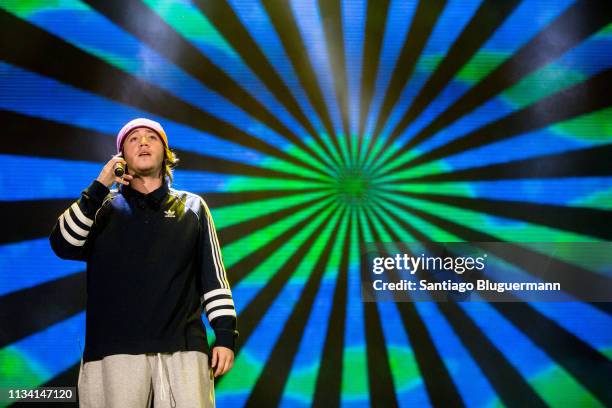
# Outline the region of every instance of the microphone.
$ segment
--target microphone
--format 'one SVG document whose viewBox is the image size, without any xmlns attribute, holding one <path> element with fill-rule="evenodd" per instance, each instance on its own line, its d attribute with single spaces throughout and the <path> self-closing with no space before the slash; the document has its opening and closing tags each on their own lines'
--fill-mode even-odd
<svg viewBox="0 0 612 408">
<path fill-rule="evenodd" d="M 121 162 L 119 161 L 115 163 L 114 168 L 114 172 L 115 176 L 120 177 L 121 177 L 124 175 L 125 171 L 124 164 Z"/>
</svg>

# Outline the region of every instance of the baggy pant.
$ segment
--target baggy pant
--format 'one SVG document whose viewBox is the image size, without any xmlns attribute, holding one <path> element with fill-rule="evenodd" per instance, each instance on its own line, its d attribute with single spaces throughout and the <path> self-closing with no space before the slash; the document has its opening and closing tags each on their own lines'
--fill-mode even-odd
<svg viewBox="0 0 612 408">
<path fill-rule="evenodd" d="M 174 353 L 120 354 L 107 356 L 100 360 L 86 362 L 85 364 L 81 361 L 78 383 L 79 406 L 83 408 L 147 408 L 154 402 L 154 407 L 207 408 L 215 406 L 213 369 L 209 367 L 207 354 L 197 351 L 179 351 Z"/>
</svg>

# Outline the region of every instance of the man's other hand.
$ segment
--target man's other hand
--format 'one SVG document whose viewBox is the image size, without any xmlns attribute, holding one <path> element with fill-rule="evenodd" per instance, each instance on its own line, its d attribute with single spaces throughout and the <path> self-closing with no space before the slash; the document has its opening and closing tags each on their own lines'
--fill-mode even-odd
<svg viewBox="0 0 612 408">
<path fill-rule="evenodd" d="M 226 373 L 233 367 L 234 359 L 234 353 L 230 348 L 219 346 L 213 347 L 212 356 L 212 366 L 215 370 L 214 376 L 217 377 Z"/>
</svg>

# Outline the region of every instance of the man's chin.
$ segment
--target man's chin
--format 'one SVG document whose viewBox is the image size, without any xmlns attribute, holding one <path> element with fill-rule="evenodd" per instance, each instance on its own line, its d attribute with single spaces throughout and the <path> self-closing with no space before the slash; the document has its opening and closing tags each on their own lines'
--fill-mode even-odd
<svg viewBox="0 0 612 408">
<path fill-rule="evenodd" d="M 160 170 L 153 167 L 149 168 L 133 168 L 132 171 L 134 176 L 137 177 L 154 177 L 159 174 Z"/>
</svg>

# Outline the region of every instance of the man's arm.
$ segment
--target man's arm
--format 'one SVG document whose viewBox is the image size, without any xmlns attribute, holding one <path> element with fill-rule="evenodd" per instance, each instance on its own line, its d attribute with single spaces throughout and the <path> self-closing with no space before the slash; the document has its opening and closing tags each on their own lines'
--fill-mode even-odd
<svg viewBox="0 0 612 408">
<path fill-rule="evenodd" d="M 56 255 L 62 259 L 81 260 L 86 260 L 92 239 L 92 230 L 94 226 L 95 215 L 102 205 L 105 198 L 111 190 L 96 179 L 86 189 L 82 191 L 81 197 L 60 215 L 49 237 L 51 246 Z"/>
<path fill-rule="evenodd" d="M 121 156 L 115 155 L 107 162 L 96 179 L 82 192 L 81 197 L 60 215 L 49 237 L 51 246 L 56 255 L 63 259 L 80 260 L 86 260 L 93 238 L 97 211 L 102 207 L 105 198 L 110 192 L 110 186 L 115 182 L 127 185 L 133 177 L 129 175 L 124 176 L 125 180 L 114 175 L 114 167 L 117 162 L 121 162 L 125 165 L 125 161 Z"/>
<path fill-rule="evenodd" d="M 215 376 L 223 374 L 231 369 L 233 362 L 235 346 L 235 340 L 238 335 L 237 326 L 237 318 L 231 291 L 222 258 L 220 246 L 211 214 L 204 200 L 201 200 L 202 209 L 200 219 L 201 224 L 200 249 L 200 263 L 201 267 L 200 276 L 203 292 L 201 300 L 209 322 L 215 333 L 216 340 L 213 349 L 212 367 L 216 367 Z"/>
</svg>

